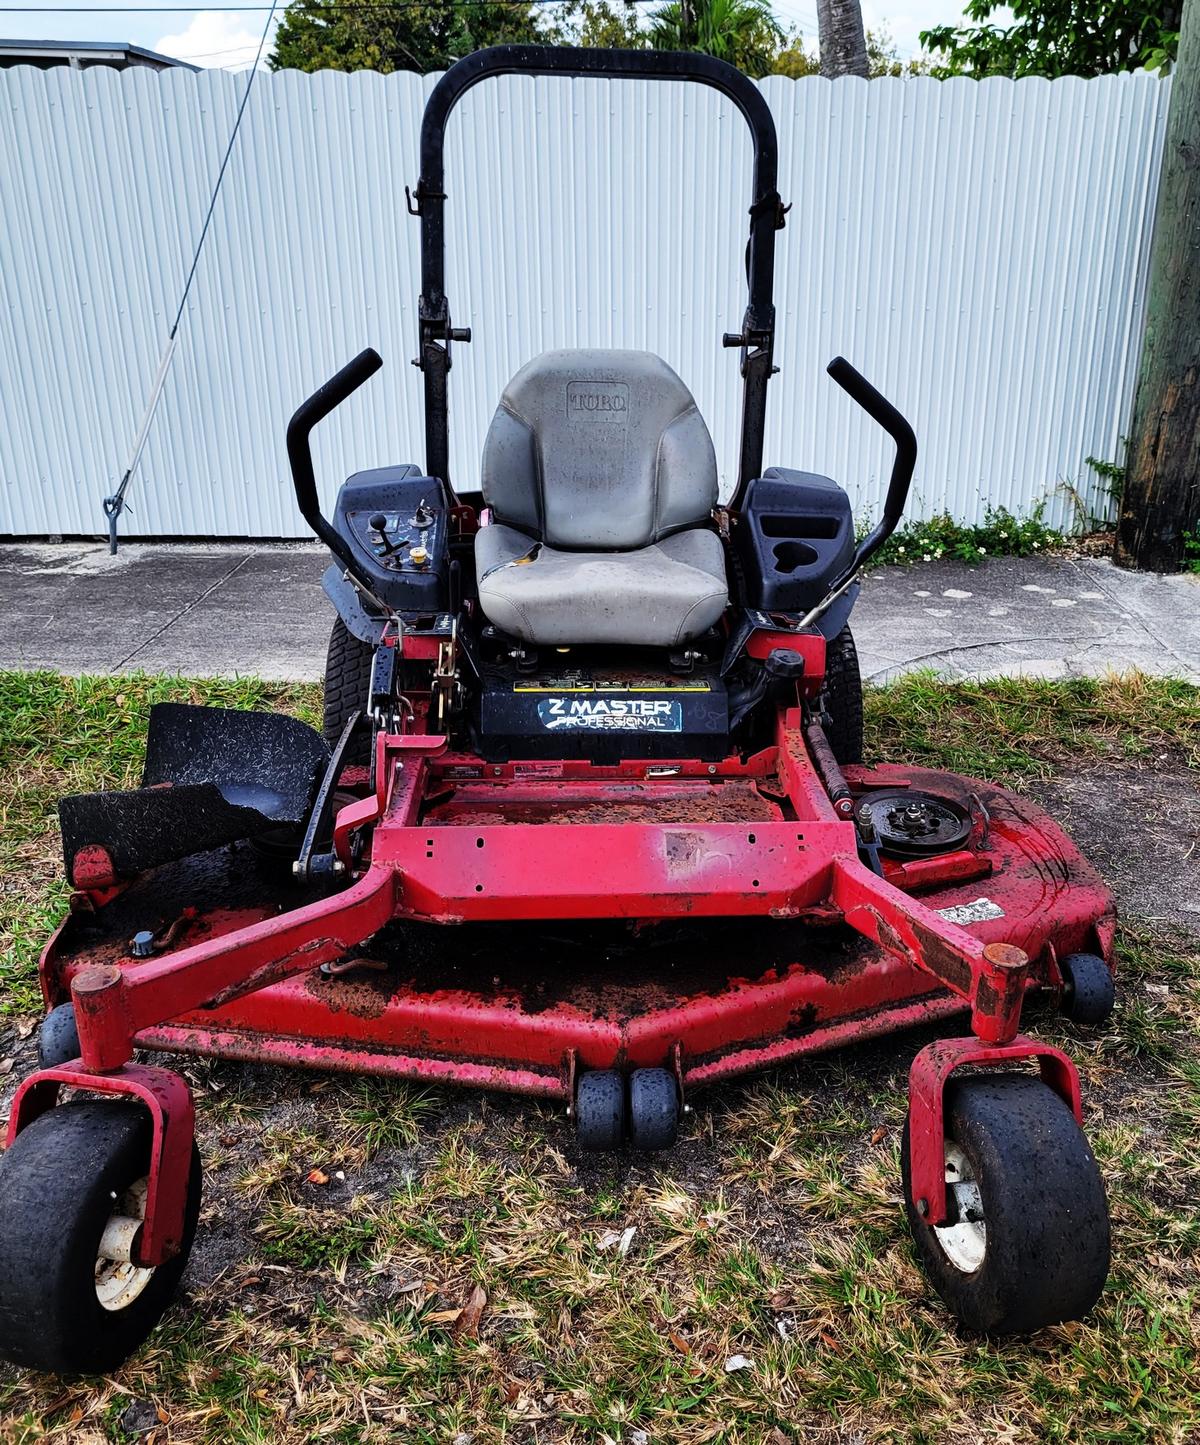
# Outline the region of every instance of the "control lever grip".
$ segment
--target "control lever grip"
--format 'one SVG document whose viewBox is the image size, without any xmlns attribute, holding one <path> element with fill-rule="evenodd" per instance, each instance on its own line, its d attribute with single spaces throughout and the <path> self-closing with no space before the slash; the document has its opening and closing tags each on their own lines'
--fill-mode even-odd
<svg viewBox="0 0 1200 1445">
<path fill-rule="evenodd" d="M 299 510 L 310 527 L 367 591 L 371 591 L 369 579 L 363 574 L 349 545 L 321 513 L 310 447 L 310 435 L 315 426 L 345 401 L 383 366 L 382 357 L 373 349 L 367 347 L 321 386 L 297 408 L 287 427 L 286 444 Z"/>
<path fill-rule="evenodd" d="M 851 565 L 834 586 L 833 591 L 858 571 L 880 549 L 896 528 L 903 514 L 916 464 L 918 449 L 915 433 L 906 419 L 845 357 L 838 356 L 829 363 L 827 371 L 834 381 L 876 421 L 894 440 L 896 451 L 881 520 L 857 547 Z"/>
</svg>

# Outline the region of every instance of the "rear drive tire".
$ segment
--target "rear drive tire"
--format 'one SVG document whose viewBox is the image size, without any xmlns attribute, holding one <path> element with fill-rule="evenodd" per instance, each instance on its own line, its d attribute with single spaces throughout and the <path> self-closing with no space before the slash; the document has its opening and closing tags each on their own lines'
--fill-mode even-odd
<svg viewBox="0 0 1200 1445">
<path fill-rule="evenodd" d="M 591 1151 L 607 1151 L 619 1149 L 624 1144 L 627 1118 L 625 1082 L 618 1072 L 610 1070 L 596 1070 L 583 1073 L 577 1084 L 575 1104 L 575 1119 L 578 1142 L 581 1148 Z"/>
<path fill-rule="evenodd" d="M 1083 1318 L 1096 1304 L 1108 1275 L 1110 1244 L 1109 1219 L 1103 1183 L 1094 1156 L 1070 1108 L 1035 1076 L 985 1073 L 950 1082 L 945 1091 L 947 1201 L 950 1212 L 944 1225 L 933 1227 L 921 1217 L 912 1201 L 908 1125 L 902 1143 L 901 1165 L 905 1206 L 917 1254 L 932 1285 L 950 1310 L 969 1328 L 993 1335 L 1031 1332 L 1055 1323 Z"/>
<path fill-rule="evenodd" d="M 837 761 L 844 765 L 861 763 L 863 758 L 863 696 L 857 650 L 848 624 L 827 644 L 824 707 L 830 719 L 827 736 Z"/>
<path fill-rule="evenodd" d="M 100 1249 L 106 1226 L 115 1215 L 135 1218 L 144 1210 L 152 1131 L 149 1112 L 135 1103 L 84 1100 L 56 1106 L 27 1126 L 0 1159 L 0 1356 L 22 1366 L 60 1373 L 101 1373 L 118 1367 L 143 1344 L 172 1299 L 188 1259 L 200 1207 L 201 1169 L 198 1151 L 193 1150 L 186 1205 L 183 1246 L 177 1255 L 151 1270 L 105 1257 Z"/>
<path fill-rule="evenodd" d="M 334 621 L 327 654 L 324 689 L 323 737 L 331 747 L 336 744 L 346 723 L 354 713 L 365 709 L 368 704 L 374 647 L 353 636 L 339 615 Z M 358 763 L 367 760 L 368 738 L 365 733 L 351 741 L 347 761 Z"/>
</svg>

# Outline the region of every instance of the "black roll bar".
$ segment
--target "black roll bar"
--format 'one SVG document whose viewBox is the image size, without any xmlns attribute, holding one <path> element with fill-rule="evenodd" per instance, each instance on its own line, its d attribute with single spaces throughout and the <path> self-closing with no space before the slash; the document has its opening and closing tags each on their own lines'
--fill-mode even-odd
<svg viewBox="0 0 1200 1445">
<path fill-rule="evenodd" d="M 422 291 L 419 304 L 420 354 L 416 362 L 425 376 L 426 471 L 450 487 L 447 388 L 453 341 L 470 341 L 470 329 L 453 328 L 445 292 L 444 161 L 445 127 L 451 111 L 466 91 L 490 75 L 515 74 L 691 81 L 718 89 L 736 104 L 750 128 L 755 149 L 747 258 L 748 302 L 741 332 L 725 335 L 723 344 L 741 348 L 744 392 L 738 488 L 730 505 L 736 507 L 747 484 L 761 473 L 767 385 L 771 373 L 775 318 L 773 299 L 775 232 L 784 225 L 785 209 L 777 191 L 777 145 L 774 121 L 761 91 L 745 74 L 721 60 L 692 51 L 621 50 L 508 44 L 478 51 L 460 60 L 442 76 L 427 100 L 421 128 L 421 175 L 408 207 L 421 221 Z"/>
</svg>

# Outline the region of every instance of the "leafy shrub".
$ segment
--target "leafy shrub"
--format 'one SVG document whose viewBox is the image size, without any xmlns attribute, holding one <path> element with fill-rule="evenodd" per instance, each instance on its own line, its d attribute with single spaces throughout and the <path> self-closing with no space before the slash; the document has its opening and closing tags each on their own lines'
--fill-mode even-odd
<svg viewBox="0 0 1200 1445">
<path fill-rule="evenodd" d="M 1048 526 L 1043 520 L 1044 504 L 1039 503 L 1025 518 L 1017 518 L 1004 507 L 988 508 L 982 524 L 968 525 L 957 522 L 946 512 L 925 521 L 907 523 L 892 536 L 876 556 L 876 564 L 902 564 L 948 558 L 975 564 L 988 556 L 1030 556 L 1063 546 L 1066 540 L 1063 533 Z"/>
</svg>

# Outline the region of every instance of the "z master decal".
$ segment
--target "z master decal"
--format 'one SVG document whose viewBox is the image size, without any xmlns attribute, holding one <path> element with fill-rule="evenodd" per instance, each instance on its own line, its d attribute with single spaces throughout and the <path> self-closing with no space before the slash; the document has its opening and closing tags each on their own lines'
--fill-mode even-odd
<svg viewBox="0 0 1200 1445">
<path fill-rule="evenodd" d="M 538 717 L 547 730 L 567 729 L 682 732 L 682 708 L 680 703 L 664 699 L 584 697 L 576 696 L 546 698 L 538 703 Z"/>
</svg>

